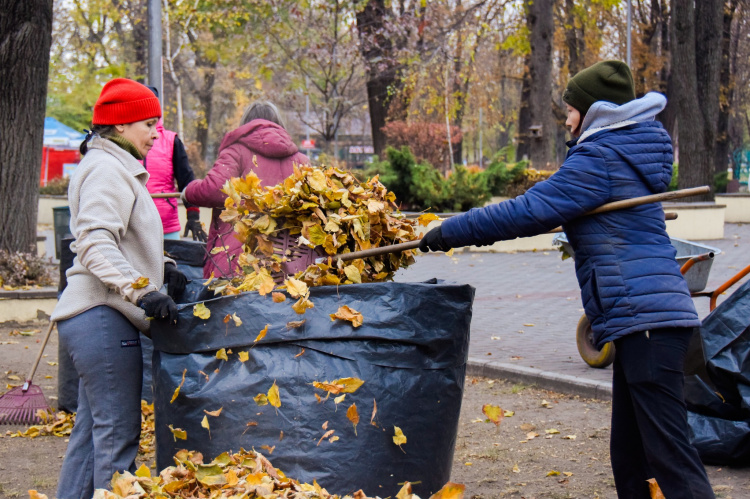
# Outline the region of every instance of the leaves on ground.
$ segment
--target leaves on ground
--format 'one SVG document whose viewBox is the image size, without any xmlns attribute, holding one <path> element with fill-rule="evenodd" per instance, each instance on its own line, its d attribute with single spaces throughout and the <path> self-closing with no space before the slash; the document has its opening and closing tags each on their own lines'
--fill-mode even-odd
<svg viewBox="0 0 750 499">
<path fill-rule="evenodd" d="M 501 422 L 504 417 L 504 413 L 502 409 L 498 406 L 489 404 L 485 404 L 482 408 L 482 411 L 493 424 L 498 428 Z"/>
</svg>

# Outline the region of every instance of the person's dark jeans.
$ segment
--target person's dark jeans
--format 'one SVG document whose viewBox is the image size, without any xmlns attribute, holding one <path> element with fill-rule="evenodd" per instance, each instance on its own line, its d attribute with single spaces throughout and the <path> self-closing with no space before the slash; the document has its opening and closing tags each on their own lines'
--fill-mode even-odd
<svg viewBox="0 0 750 499">
<path fill-rule="evenodd" d="M 696 449 L 689 443 L 686 407 L 683 395 L 684 378 L 683 367 L 686 352 L 693 328 L 670 328 L 630 334 L 615 341 L 616 355 L 614 364 L 611 436 L 611 460 L 618 497 L 622 499 L 650 499 L 647 479 L 655 478 L 667 499 L 709 499 L 715 497 Z"/>
</svg>

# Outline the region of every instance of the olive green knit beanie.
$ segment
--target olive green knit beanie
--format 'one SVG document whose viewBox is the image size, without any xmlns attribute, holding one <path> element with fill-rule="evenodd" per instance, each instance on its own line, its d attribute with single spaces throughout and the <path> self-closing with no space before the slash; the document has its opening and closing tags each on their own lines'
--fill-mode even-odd
<svg viewBox="0 0 750 499">
<path fill-rule="evenodd" d="M 598 101 L 606 101 L 621 105 L 635 99 L 634 84 L 631 72 L 626 63 L 620 61 L 610 60 L 597 63 L 581 71 L 571 78 L 563 94 L 563 100 L 580 112 L 582 117 L 587 113 L 592 104 Z"/>
</svg>

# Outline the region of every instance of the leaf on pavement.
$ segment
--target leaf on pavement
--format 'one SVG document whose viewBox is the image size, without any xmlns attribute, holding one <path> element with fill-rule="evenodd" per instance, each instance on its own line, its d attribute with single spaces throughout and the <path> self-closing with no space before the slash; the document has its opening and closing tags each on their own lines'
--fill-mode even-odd
<svg viewBox="0 0 750 499">
<path fill-rule="evenodd" d="M 485 404 L 482 409 L 482 411 L 488 418 L 497 427 L 499 426 L 504 416 L 503 410 L 498 406 L 489 404 Z"/>
<path fill-rule="evenodd" d="M 447 482 L 439 491 L 432 495 L 429 499 L 462 499 L 464 495 L 465 489 L 465 485 L 451 482 Z"/>
</svg>

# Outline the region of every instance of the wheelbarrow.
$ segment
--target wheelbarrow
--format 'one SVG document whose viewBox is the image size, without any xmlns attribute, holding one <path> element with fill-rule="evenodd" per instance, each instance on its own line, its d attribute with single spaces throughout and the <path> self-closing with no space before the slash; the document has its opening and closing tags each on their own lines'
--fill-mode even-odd
<svg viewBox="0 0 750 499">
<path fill-rule="evenodd" d="M 750 271 L 750 266 L 746 270 L 746 274 L 735 276 L 734 281 L 726 283 L 715 291 L 709 292 L 704 292 L 714 257 L 721 253 L 721 249 L 677 238 L 670 238 L 672 244 L 677 251 L 676 260 L 681 266 L 681 271 L 688 285 L 691 296 L 711 296 L 711 311 L 715 306 L 716 298 L 730 286 L 740 279 Z M 596 368 L 605 368 L 613 363 L 615 356 L 615 343 L 609 342 L 600 349 L 596 348 L 590 322 L 584 313 L 578 323 L 576 331 L 576 342 L 579 353 L 584 361 L 590 366 Z M 561 233 L 555 236 L 553 244 L 560 246 L 562 251 L 574 258 L 574 251 L 565 234 Z"/>
</svg>

